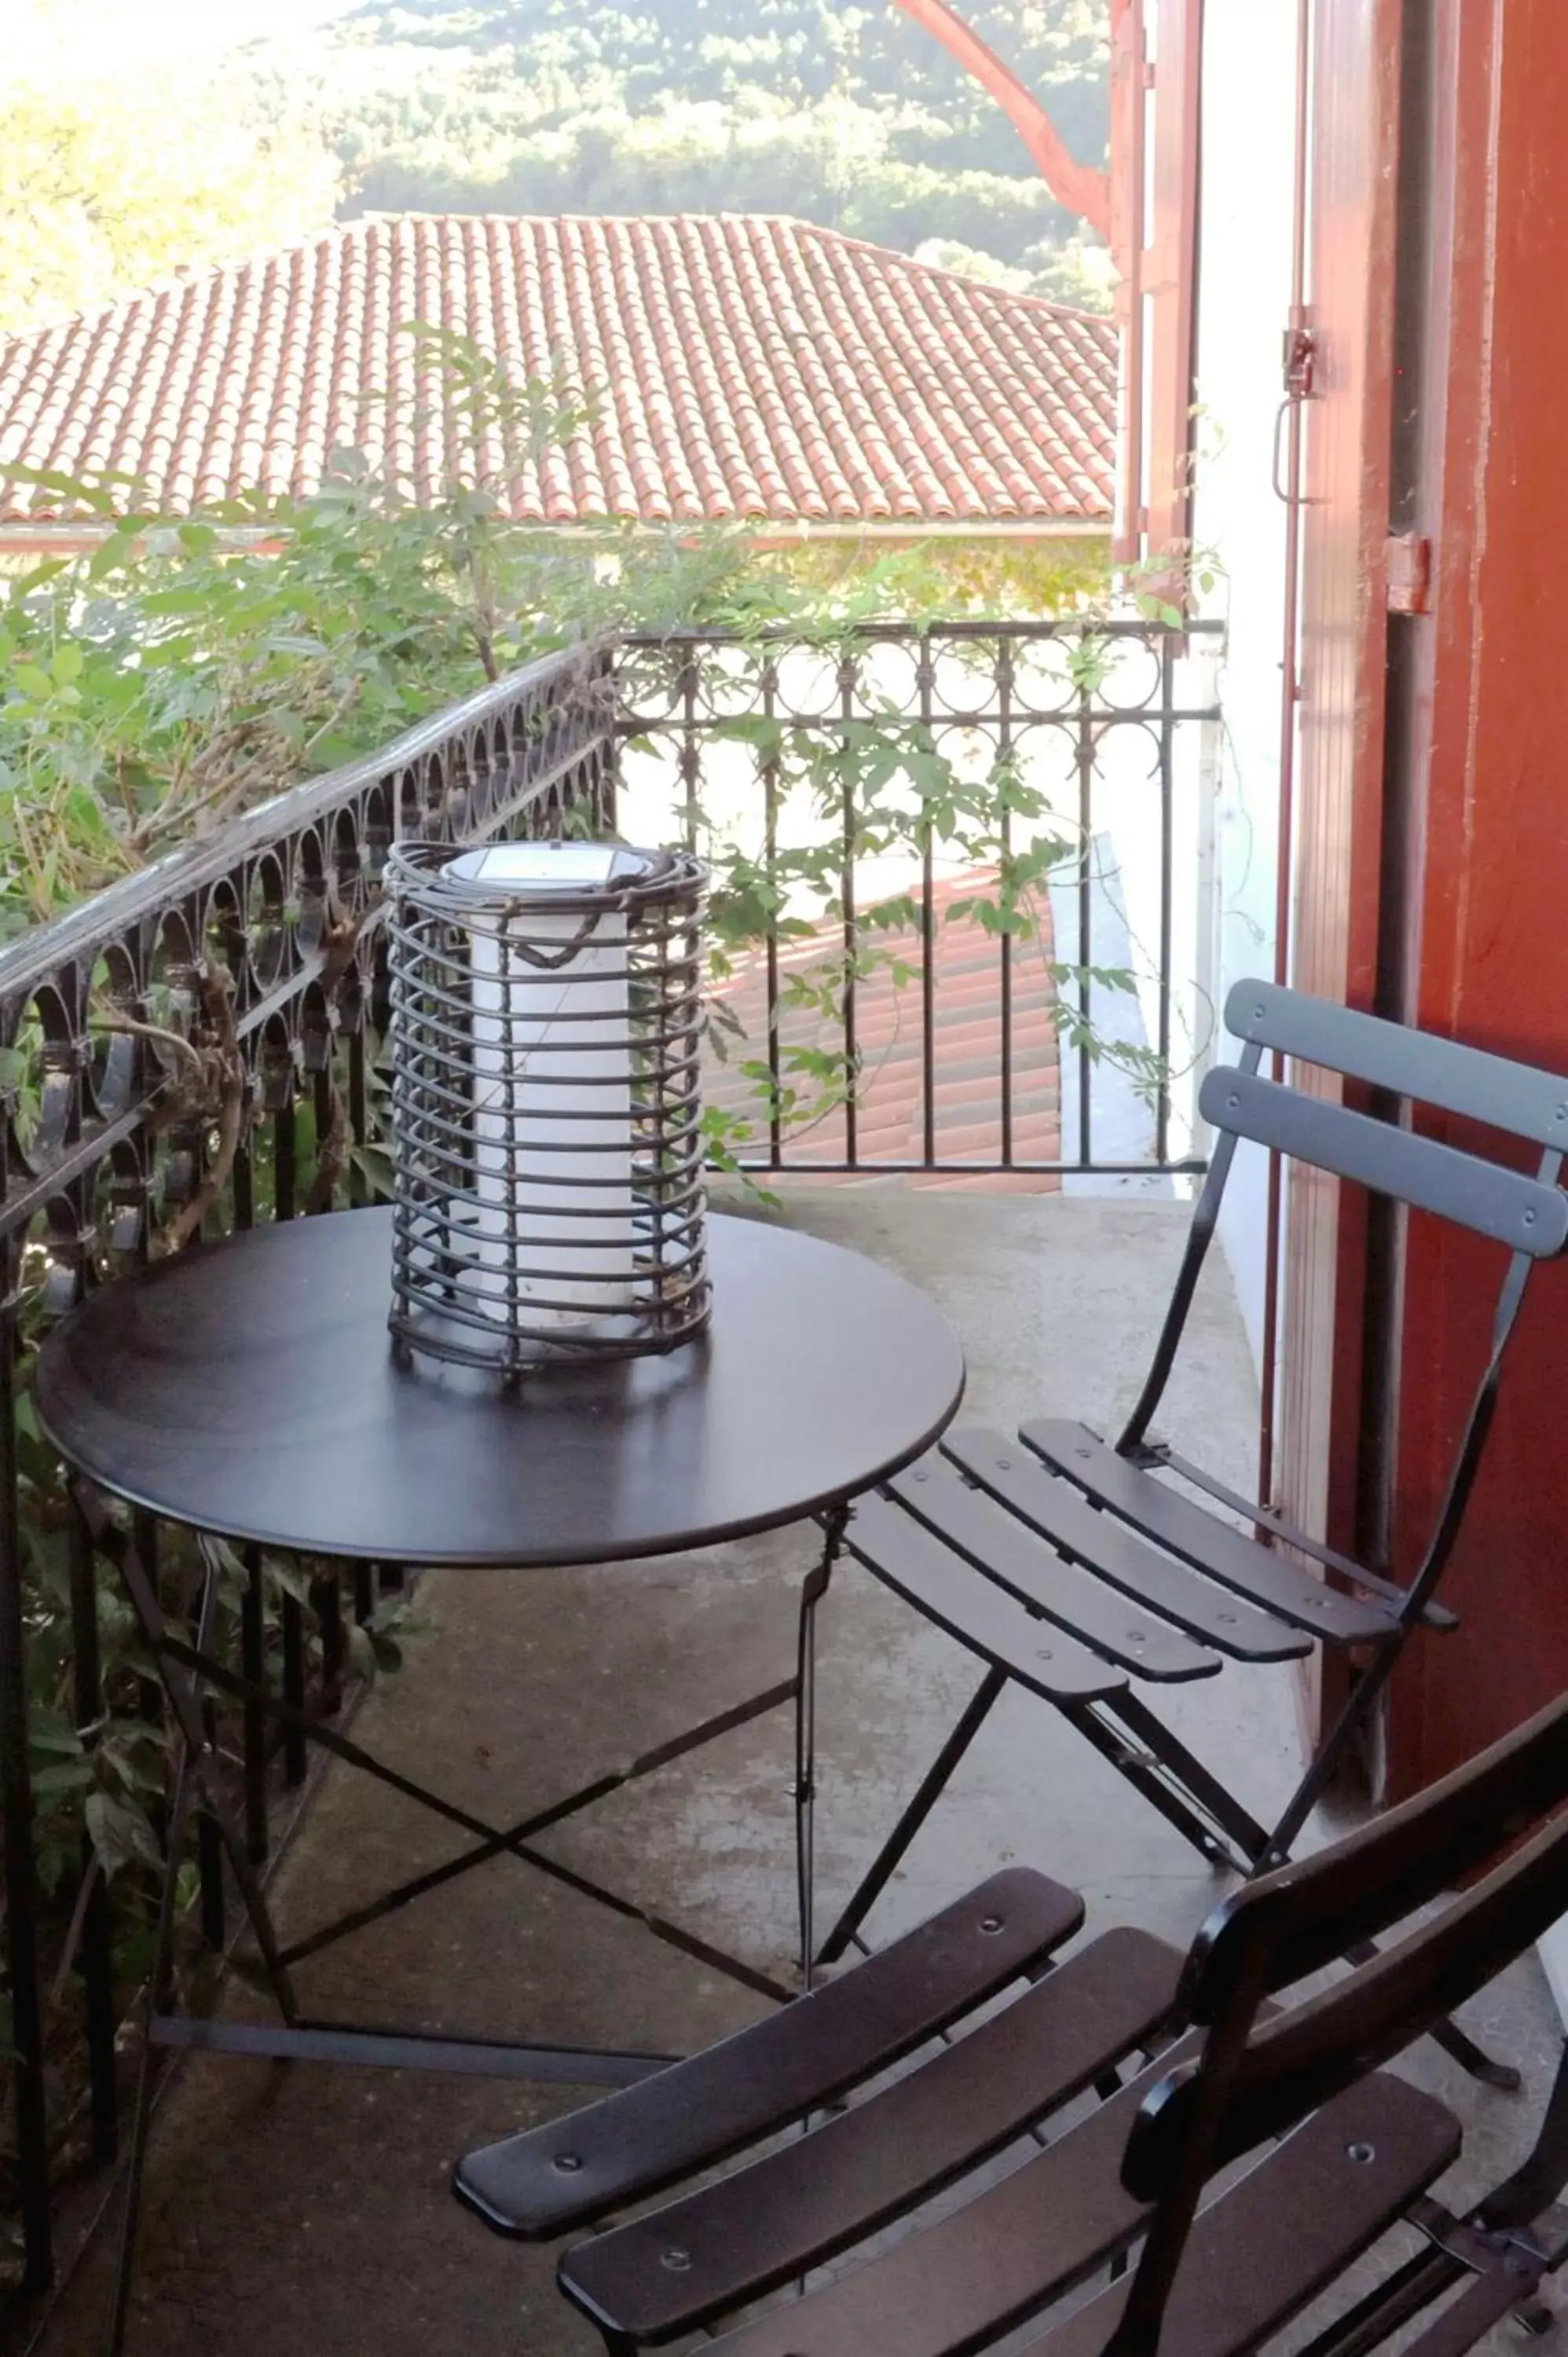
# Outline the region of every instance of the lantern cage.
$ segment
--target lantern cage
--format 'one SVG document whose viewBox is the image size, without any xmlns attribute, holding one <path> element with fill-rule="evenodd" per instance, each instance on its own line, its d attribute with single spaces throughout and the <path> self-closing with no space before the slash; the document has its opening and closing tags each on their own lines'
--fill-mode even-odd
<svg viewBox="0 0 1568 2357">
<path fill-rule="evenodd" d="M 665 1353 L 700 1335 L 709 1318 L 701 1083 L 702 918 L 708 872 L 693 856 L 603 844 L 499 844 L 455 856 L 450 845 L 403 841 L 387 857 L 392 1076 L 391 1111 L 394 1189 L 392 1333 L 402 1347 L 442 1360 L 510 1373 L 550 1361 Z"/>
</svg>

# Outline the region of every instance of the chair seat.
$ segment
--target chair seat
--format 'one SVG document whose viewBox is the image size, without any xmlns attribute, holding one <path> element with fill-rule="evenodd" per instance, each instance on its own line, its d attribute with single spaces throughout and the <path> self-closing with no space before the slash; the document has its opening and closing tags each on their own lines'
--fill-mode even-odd
<svg viewBox="0 0 1568 2357">
<path fill-rule="evenodd" d="M 873 1497 L 858 1501 L 845 1534 L 845 1548 L 915 1609 L 981 1656 L 1003 1669 L 1044 1700 L 1069 1706 L 1106 1699 L 1127 1690 L 1127 1674 L 1055 1625 L 1050 1625 L 889 1498 Z"/>
<path fill-rule="evenodd" d="M 1272 1592 L 1252 1602 L 1152 1545 L 1115 1512 L 1105 1512 L 1073 1481 L 1047 1469 L 1028 1448 L 997 1430 L 965 1426 L 945 1437 L 942 1452 L 1018 1525 L 1037 1534 L 1113 1589 L 1229 1657 L 1242 1661 L 1269 1662 L 1305 1657 L 1311 1650 L 1311 1638 L 1281 1614 Z M 1305 1612 L 1322 1584 L 1291 1566 L 1287 1586 L 1292 1596 L 1300 1593 Z M 1138 1480 L 1151 1479 L 1129 1467 Z"/>
<path fill-rule="evenodd" d="M 1193 1640 L 1147 1592 L 1134 1598 L 1066 1559 L 1055 1544 L 991 1495 L 967 1482 L 939 1455 L 931 1455 L 890 1482 L 889 1492 L 901 1505 L 1026 1608 L 1075 1635 L 1102 1656 L 1143 1678 L 1173 1683 L 1216 1674 L 1221 1665 L 1217 1652 Z M 1148 1558 L 1153 1576 L 1163 1570 L 1195 1590 L 1205 1585 L 1176 1565 L 1162 1565 L 1151 1551 L 1130 1538 L 1126 1543 Z M 1076 1493 L 1058 1485 L 1087 1518 L 1093 1512 Z M 1209 1595 L 1232 1606 L 1232 1618 L 1240 1622 L 1242 1608 L 1211 1589 Z M 1262 1626 L 1262 1615 L 1251 1614 L 1248 1618 Z"/>
<path fill-rule="evenodd" d="M 1391 2225 L 1414 2198 L 1458 2157 L 1460 2125 L 1442 2105 L 1391 2073 L 1369 2079 L 1328 2105 L 1208 2207 L 1196 2222 L 1176 2279 L 1160 2337 L 1160 2357 L 1241 2357 L 1286 2325 Z M 1018 2352 L 1018 2357 L 1100 2357 L 1123 2309 L 1127 2287 L 1119 2282 Z M 816 2357 L 810 2341 L 799 2343 L 803 2357 Z M 1510 2305 L 1504 2276 L 1500 2314 Z"/>
<path fill-rule="evenodd" d="M 934 1451 L 856 1507 L 846 1537 L 847 1548 L 885 1583 L 970 1650 L 1041 1697 L 1067 1707 L 1115 1699 L 1129 1676 L 1150 1683 L 1178 1683 L 1217 1674 L 1222 1658 L 1272 1663 L 1307 1655 L 1314 1637 L 1345 1644 L 1377 1641 L 1398 1626 L 1385 1601 L 1343 1594 L 1118 1455 L 1081 1425 L 1045 1421 L 1023 1426 L 1020 1441 L 990 1427 L 958 1427 Z"/>
<path fill-rule="evenodd" d="M 1094 2272 L 1136 2236 L 1148 2214 L 1120 2185 L 1119 2169 L 1132 2111 L 1147 2089 L 1138 2081 L 1069 2135 L 972 2201 L 855 2270 L 716 2341 L 715 2357 L 963 2357 L 986 2346 Z M 1183 2323 L 1168 2318 L 1160 2357 L 1233 2357 L 1306 2303 L 1348 2262 L 1379 2238 L 1458 2155 L 1461 2130 L 1446 2107 L 1391 2073 L 1369 2076 L 1307 2121 L 1205 2212 L 1190 2241 L 1179 2280 Z M 1039 2345 L 1053 2357 L 1097 2357 L 1119 2312 L 1122 2287 L 1089 2309 Z"/>
<path fill-rule="evenodd" d="M 1100 1937 L 1004 2007 L 865 2099 L 719 2181 L 579 2247 L 564 2263 L 563 2287 L 595 2319 L 639 2341 L 659 2342 L 695 2329 L 779 2287 L 945 2188 L 1102 2078 L 1133 2049 L 1155 2047 L 1170 2015 L 1183 1960 L 1180 1953 L 1141 1931 L 1121 1927 Z M 678 2268 L 666 2264 L 671 2249 L 682 2255 Z"/>
<path fill-rule="evenodd" d="M 1083 1922 L 1079 1895 L 1028 1868 L 1008 1868 L 863 1964 L 724 2041 L 562 2118 L 478 2150 L 460 2160 L 453 2176 L 456 2194 L 498 2232 L 527 2240 L 562 2233 L 733 2155 L 881 2072 L 1024 1975 L 1034 1974 Z"/>
<path fill-rule="evenodd" d="M 1082 1424 L 1046 1418 L 1019 1427 L 1025 1446 L 1090 1500 L 1208 1577 L 1313 1637 L 1344 1644 L 1372 1643 L 1395 1632 L 1399 1624 L 1389 1604 L 1342 1593 L 1303 1569 L 1280 1550 L 1264 1546 L 1117 1452 Z"/>
</svg>

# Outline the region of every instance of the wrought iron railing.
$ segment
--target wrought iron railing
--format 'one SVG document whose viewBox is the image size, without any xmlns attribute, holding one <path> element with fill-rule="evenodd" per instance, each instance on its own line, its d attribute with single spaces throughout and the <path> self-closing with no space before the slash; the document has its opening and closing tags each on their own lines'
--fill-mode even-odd
<svg viewBox="0 0 1568 2357">
<path fill-rule="evenodd" d="M 29 1343 L 85 1289 L 134 1268 L 168 1239 L 336 1208 L 363 1199 L 374 1181 L 374 1077 L 367 1041 L 381 1028 L 381 965 L 377 872 L 395 834 L 474 840 L 499 829 L 542 835 L 604 824 L 614 808 L 610 656 L 595 651 L 549 656 L 424 723 L 373 758 L 306 784 L 97 898 L 0 953 L 0 1043 L 7 1051 L 0 1215 L 5 1283 L 0 1352 L 0 1790 L 4 1797 L 5 1923 L 15 2086 L 15 2182 L 30 2287 L 49 2274 L 52 2124 L 45 2113 L 46 1988 L 70 1986 L 86 2051 L 91 2152 L 112 2158 L 117 2133 L 116 2016 L 110 1910 L 85 1851 L 59 1904 L 40 1908 L 28 1720 L 37 1652 L 28 1610 L 43 1515 L 59 1544 L 70 1609 L 67 1709 L 75 1727 L 96 1728 L 106 1706 L 95 1566 L 82 1525 L 59 1496 L 45 1502 L 30 1481 L 25 1384 Z M 335 1574 L 313 1591 L 319 1645 L 306 1646 L 301 1603 L 285 1592 L 273 1674 L 295 1710 L 336 1706 L 348 1635 Z M 249 1845 L 259 1858 L 267 1852 L 269 1760 L 261 1712 L 250 1709 L 237 1728 Z M 261 1563 L 252 1559 L 238 1619 L 242 1669 L 255 1682 L 263 1673 Z M 204 1921 L 221 1931 L 222 1885 L 214 1849 L 202 1854 Z M 350 1609 L 364 1621 L 376 1603 L 369 1568 L 353 1577 Z M 282 1775 L 304 1779 L 304 1744 L 285 1741 Z M 69 1975 L 48 1946 L 74 1943 Z"/>
<path fill-rule="evenodd" d="M 851 630 L 827 650 L 784 636 L 684 632 L 544 659 L 423 725 L 377 756 L 290 792 L 0 952 L 0 1049 L 5 1054 L 0 1184 L 0 1759 L 16 2195 L 30 2285 L 50 2272 L 52 2154 L 59 2124 L 46 2115 L 47 1992 L 68 1991 L 85 2072 L 91 2155 L 112 2159 L 117 2136 L 116 2003 L 110 1908 L 84 1849 L 49 1906 L 40 1904 L 29 1746 L 40 1478 L 24 1397 L 27 1353 L 39 1330 L 91 1286 L 116 1280 L 173 1240 L 352 1205 L 377 1185 L 374 1041 L 385 1020 L 378 871 L 394 837 L 573 833 L 611 821 L 630 839 L 737 845 L 763 886 L 796 881 L 720 992 L 751 1039 L 763 1110 L 740 1160 L 761 1168 L 1008 1175 L 1047 1183 L 1072 1172 L 1169 1174 L 1202 1166 L 1191 1100 L 1207 1040 L 1213 863 L 1208 845 L 1218 751 L 1212 631 L 1081 622 Z M 971 857 L 891 787 L 893 851 L 867 849 L 866 760 L 874 742 L 929 748 L 942 774 L 984 814 L 991 785 L 1005 776 L 1016 797 L 979 825 L 1001 856 L 1047 827 L 1068 848 L 1038 887 L 1027 933 L 949 920 L 955 901 L 995 888 Z M 371 1568 L 316 1579 L 308 1644 L 303 1606 L 286 1587 L 264 1626 L 261 1560 L 244 1556 L 235 1639 L 246 1677 L 274 1676 L 293 1711 L 338 1706 L 350 1632 L 378 1604 Z M 107 1698 L 94 1559 L 83 1528 L 57 1491 L 47 1501 L 70 1618 L 65 1711 L 74 1727 L 99 1727 Z M 275 1754 L 255 1709 L 233 1727 L 250 1846 L 266 1854 L 269 1789 L 304 1778 L 304 1743 L 285 1734 Z M 831 1032 L 823 1060 L 853 1079 L 822 1118 L 793 1123 L 785 1102 L 806 1023 Z M 214 1842 L 201 1851 L 203 1930 L 221 1941 L 222 1878 Z M 806 1005 L 791 984 L 821 953 L 838 954 L 843 987 Z M 909 922 L 883 927 L 874 972 L 862 953 L 890 885 Z M 908 1118 L 886 1125 L 886 1074 L 908 1080 Z M 827 840 L 812 769 L 838 779 Z"/>
<path fill-rule="evenodd" d="M 631 638 L 621 650 L 617 696 L 624 829 L 703 845 L 715 836 L 747 861 L 758 900 L 792 919 L 742 958 L 722 991 L 737 1030 L 709 1092 L 735 1108 L 742 1165 L 775 1172 L 934 1172 L 958 1177 L 1166 1176 L 1204 1167 L 1196 1095 L 1214 1030 L 1215 800 L 1219 765 L 1219 625 L 1063 620 L 850 627 L 824 646 L 776 629 L 755 635 L 698 630 Z M 1047 835 L 1056 855 L 1015 906 L 1003 891 L 1010 859 Z M 836 987 L 803 987 L 806 968 L 840 977 Z M 889 779 L 890 748 L 915 758 Z"/>
</svg>

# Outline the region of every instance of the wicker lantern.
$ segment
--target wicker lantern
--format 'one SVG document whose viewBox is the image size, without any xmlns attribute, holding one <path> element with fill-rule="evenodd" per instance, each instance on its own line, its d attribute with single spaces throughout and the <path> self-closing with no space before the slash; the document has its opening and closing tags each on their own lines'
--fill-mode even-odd
<svg viewBox="0 0 1568 2357">
<path fill-rule="evenodd" d="M 455 856 L 450 846 L 404 842 L 388 858 L 392 1049 L 392 1131 L 395 1181 L 392 1331 L 403 1346 L 438 1358 L 511 1372 L 562 1356 L 628 1356 L 671 1350 L 702 1331 L 708 1318 L 700 1071 L 701 919 L 707 873 L 693 856 L 599 844 L 499 844 Z"/>
</svg>

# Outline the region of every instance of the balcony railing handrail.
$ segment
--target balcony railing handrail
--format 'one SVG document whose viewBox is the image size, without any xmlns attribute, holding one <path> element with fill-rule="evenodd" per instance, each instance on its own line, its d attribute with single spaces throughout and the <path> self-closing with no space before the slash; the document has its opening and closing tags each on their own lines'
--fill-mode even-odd
<svg viewBox="0 0 1568 2357">
<path fill-rule="evenodd" d="M 187 895 L 217 881 L 255 853 L 309 828 L 312 823 L 540 690 L 588 674 L 611 642 L 597 640 L 553 651 L 508 673 L 456 704 L 442 706 L 379 749 L 275 794 L 191 844 L 182 845 L 32 930 L 0 952 L 0 1002 L 15 1000 L 48 980 L 52 970 L 93 952 Z M 543 773 L 530 787 L 542 794 L 554 780 Z"/>
<path fill-rule="evenodd" d="M 622 634 L 623 644 L 656 649 L 684 644 L 740 646 L 786 642 L 805 649 L 846 639 L 875 643 L 905 641 L 913 636 L 993 641 L 999 639 L 1035 640 L 1070 637 L 1147 638 L 1154 636 L 1222 638 L 1227 625 L 1219 618 L 1194 618 L 1175 626 L 1134 617 L 1097 618 L 1089 615 L 1020 619 L 909 618 L 823 625 L 818 632 L 796 623 L 768 623 L 749 630 L 722 626 L 694 625 L 629 630 Z"/>
</svg>

